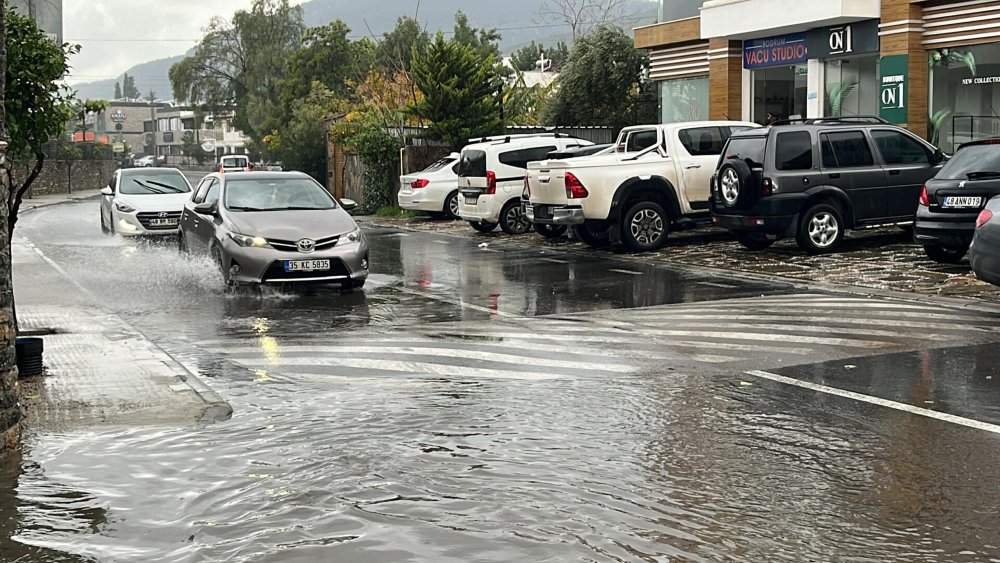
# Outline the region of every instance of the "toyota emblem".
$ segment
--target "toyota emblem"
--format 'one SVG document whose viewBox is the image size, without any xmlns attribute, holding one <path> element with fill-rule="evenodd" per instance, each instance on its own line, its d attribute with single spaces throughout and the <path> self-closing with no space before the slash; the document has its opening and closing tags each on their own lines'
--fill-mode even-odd
<svg viewBox="0 0 1000 563">
<path fill-rule="evenodd" d="M 297 242 L 297 247 L 300 252 L 307 253 L 314 251 L 316 244 L 314 240 L 310 239 L 302 239 Z"/>
</svg>

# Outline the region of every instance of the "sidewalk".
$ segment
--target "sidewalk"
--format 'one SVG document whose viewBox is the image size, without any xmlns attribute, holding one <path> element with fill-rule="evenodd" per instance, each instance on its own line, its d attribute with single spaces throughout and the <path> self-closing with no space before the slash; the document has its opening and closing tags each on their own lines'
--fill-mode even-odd
<svg viewBox="0 0 1000 563">
<path fill-rule="evenodd" d="M 23 200 L 20 209 L 22 211 L 73 201 L 83 200 L 93 198 L 100 195 L 100 189 L 95 189 L 91 190 L 85 190 L 75 191 L 71 193 L 49 194 L 36 196 L 30 199 L 26 198 Z"/>
<path fill-rule="evenodd" d="M 15 237 L 12 245 L 15 296 L 22 335 L 38 334 L 44 337 L 46 376 L 20 381 L 22 401 L 29 431 L 63 431 L 102 425 L 169 425 L 205 423 L 228 419 L 232 408 L 217 394 L 155 344 L 121 318 L 97 305 L 87 291 L 76 285 L 56 266 L 45 258 L 25 238 Z"/>
</svg>

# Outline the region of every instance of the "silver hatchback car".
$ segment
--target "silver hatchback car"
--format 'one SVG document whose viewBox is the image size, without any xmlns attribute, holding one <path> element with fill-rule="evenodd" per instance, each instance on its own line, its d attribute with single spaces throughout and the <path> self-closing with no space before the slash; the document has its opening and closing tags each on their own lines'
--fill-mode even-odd
<svg viewBox="0 0 1000 563">
<path fill-rule="evenodd" d="M 322 186 L 306 174 L 295 172 L 255 172 L 249 173 L 210 174 L 203 179 L 182 211 L 179 226 L 178 244 L 181 252 L 208 255 L 218 264 L 226 285 L 249 284 L 337 283 L 348 289 L 363 287 L 368 274 L 369 249 L 364 234 L 347 211 L 357 205 L 349 200 L 338 201 Z"/>
</svg>

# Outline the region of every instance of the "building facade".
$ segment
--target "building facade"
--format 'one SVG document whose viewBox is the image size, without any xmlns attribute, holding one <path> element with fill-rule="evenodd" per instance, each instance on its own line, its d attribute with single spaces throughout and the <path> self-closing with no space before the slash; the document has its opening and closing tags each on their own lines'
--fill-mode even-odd
<svg viewBox="0 0 1000 563">
<path fill-rule="evenodd" d="M 45 33 L 58 44 L 63 44 L 63 0 L 8 0 L 7 5 L 22 14 L 32 18 L 41 31 Z"/>
<path fill-rule="evenodd" d="M 635 29 L 635 46 L 651 50 L 651 78 L 659 83 L 661 119 L 665 122 L 699 119 L 742 119 L 764 123 L 777 119 L 863 115 L 876 115 L 909 128 L 950 152 L 967 140 L 1000 133 L 1000 0 L 724 0 L 661 0 L 661 23 Z"/>
<path fill-rule="evenodd" d="M 185 147 L 199 147 L 210 154 L 211 161 L 225 154 L 246 154 L 247 139 L 242 132 L 232 127 L 230 117 L 208 115 L 199 123 L 192 108 L 167 106 L 156 108 L 154 115 L 149 115 L 147 106 L 147 116 L 143 124 L 144 134 L 142 146 L 145 154 L 156 154 L 161 157 L 165 157 L 165 162 L 172 165 L 194 163 L 194 159 L 185 153 Z"/>
</svg>

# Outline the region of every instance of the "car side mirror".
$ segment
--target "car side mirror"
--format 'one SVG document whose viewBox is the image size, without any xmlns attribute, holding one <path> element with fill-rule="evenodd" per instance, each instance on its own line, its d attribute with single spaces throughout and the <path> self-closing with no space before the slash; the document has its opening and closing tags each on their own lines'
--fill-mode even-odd
<svg viewBox="0 0 1000 563">
<path fill-rule="evenodd" d="M 216 215 L 217 211 L 216 203 L 205 202 L 207 203 L 201 203 L 194 206 L 193 211 L 198 214 L 203 215 Z"/>
<path fill-rule="evenodd" d="M 354 200 L 348 199 L 341 199 L 340 202 L 341 205 L 345 211 L 351 211 L 356 208 L 358 204 Z"/>
<path fill-rule="evenodd" d="M 947 159 L 946 155 L 940 148 L 936 148 L 934 154 L 934 164 L 939 164 Z"/>
<path fill-rule="evenodd" d="M 101 189 L 100 193 L 105 196 L 109 196 L 113 195 L 113 190 L 109 187 L 103 187 L 105 188 Z"/>
</svg>

